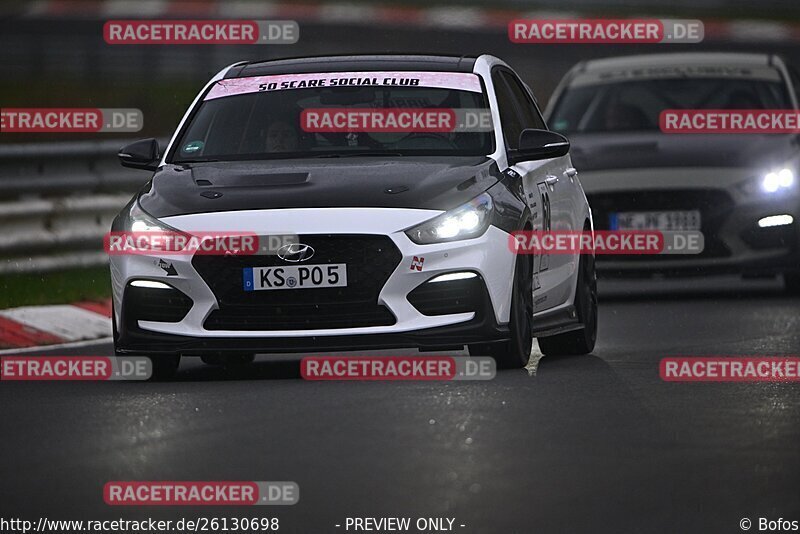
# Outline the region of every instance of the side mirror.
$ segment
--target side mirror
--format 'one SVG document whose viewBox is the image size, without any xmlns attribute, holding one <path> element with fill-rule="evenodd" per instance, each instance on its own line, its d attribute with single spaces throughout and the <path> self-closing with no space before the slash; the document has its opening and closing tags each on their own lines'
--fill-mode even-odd
<svg viewBox="0 0 800 534">
<path fill-rule="evenodd" d="M 138 169 L 156 171 L 160 157 L 160 149 L 157 139 L 151 138 L 134 142 L 121 148 L 118 153 L 118 157 L 122 166 Z"/>
<path fill-rule="evenodd" d="M 509 151 L 509 157 L 511 165 L 523 161 L 530 161 L 554 158 L 568 154 L 570 148 L 570 144 L 567 138 L 562 135 L 552 131 L 536 129 L 524 129 L 520 135 L 518 149 Z"/>
</svg>

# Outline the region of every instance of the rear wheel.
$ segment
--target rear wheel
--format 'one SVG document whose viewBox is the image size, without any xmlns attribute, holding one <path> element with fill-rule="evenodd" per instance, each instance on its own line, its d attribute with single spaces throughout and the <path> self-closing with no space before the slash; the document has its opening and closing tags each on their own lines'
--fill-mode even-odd
<svg viewBox="0 0 800 534">
<path fill-rule="evenodd" d="M 497 367 L 502 369 L 519 368 L 524 367 L 529 361 L 533 341 L 532 330 L 533 310 L 532 269 L 531 256 L 518 255 L 512 292 L 509 328 L 510 328 L 510 339 L 501 343 L 469 345 L 469 353 L 473 356 L 492 356 L 496 361 Z"/>
<path fill-rule="evenodd" d="M 598 304 L 596 274 L 594 256 L 586 254 L 581 257 L 574 304 L 579 321 L 584 325 L 582 329 L 546 337 L 538 337 L 538 345 L 544 355 L 554 356 L 588 354 L 594 349 L 597 335 L 597 308 Z"/>
</svg>

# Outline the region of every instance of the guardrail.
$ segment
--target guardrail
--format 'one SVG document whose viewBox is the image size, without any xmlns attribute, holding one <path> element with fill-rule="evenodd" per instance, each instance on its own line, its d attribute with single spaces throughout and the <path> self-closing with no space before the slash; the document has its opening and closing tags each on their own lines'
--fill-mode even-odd
<svg viewBox="0 0 800 534">
<path fill-rule="evenodd" d="M 0 274 L 49 271 L 77 267 L 99 266 L 108 262 L 103 249 L 103 235 L 109 231 L 114 216 L 149 178 L 149 173 L 120 167 L 116 155 L 119 147 L 127 143 L 124 139 L 112 141 L 0 145 Z"/>
</svg>

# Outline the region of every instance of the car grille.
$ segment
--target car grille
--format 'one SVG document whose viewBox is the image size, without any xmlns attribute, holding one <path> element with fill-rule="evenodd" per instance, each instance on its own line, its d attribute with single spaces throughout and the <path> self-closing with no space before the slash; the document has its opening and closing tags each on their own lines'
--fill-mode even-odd
<svg viewBox="0 0 800 534">
<path fill-rule="evenodd" d="M 663 191 L 630 191 L 587 195 L 593 216 L 595 230 L 609 230 L 611 214 L 616 212 L 641 211 L 699 210 L 701 214 L 701 231 L 704 236 L 704 249 L 701 254 L 691 256 L 697 258 L 721 258 L 730 256 L 730 251 L 719 236 L 719 230 L 733 206 L 733 202 L 726 192 L 715 190 L 667 190 Z M 598 255 L 598 261 L 650 261 L 654 259 L 652 255 Z M 685 260 L 688 256 L 677 254 L 658 255 L 658 260 Z"/>
<path fill-rule="evenodd" d="M 220 308 L 211 313 L 203 325 L 208 330 L 296 330 L 385 326 L 394 324 L 397 320 L 388 309 L 378 303 L 378 296 L 391 274 L 401 261 L 402 255 L 388 236 L 348 235 L 299 235 L 299 241 L 314 247 L 315 255 L 305 265 L 320 265 L 346 262 L 348 287 L 243 291 L 242 270 L 247 267 L 288 266 L 297 264 L 288 263 L 273 255 L 228 256 L 210 255 L 198 255 L 193 258 L 192 264 L 215 295 Z"/>
</svg>

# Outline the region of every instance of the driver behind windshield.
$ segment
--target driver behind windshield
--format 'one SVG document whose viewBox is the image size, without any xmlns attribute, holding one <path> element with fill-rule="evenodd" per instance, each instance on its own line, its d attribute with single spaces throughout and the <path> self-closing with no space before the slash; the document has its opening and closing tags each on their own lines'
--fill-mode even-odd
<svg viewBox="0 0 800 534">
<path fill-rule="evenodd" d="M 267 129 L 266 136 L 266 144 L 265 148 L 267 153 L 272 153 L 293 152 L 298 150 L 299 146 L 299 133 L 295 125 L 286 120 L 278 119 L 270 123 Z"/>
</svg>

